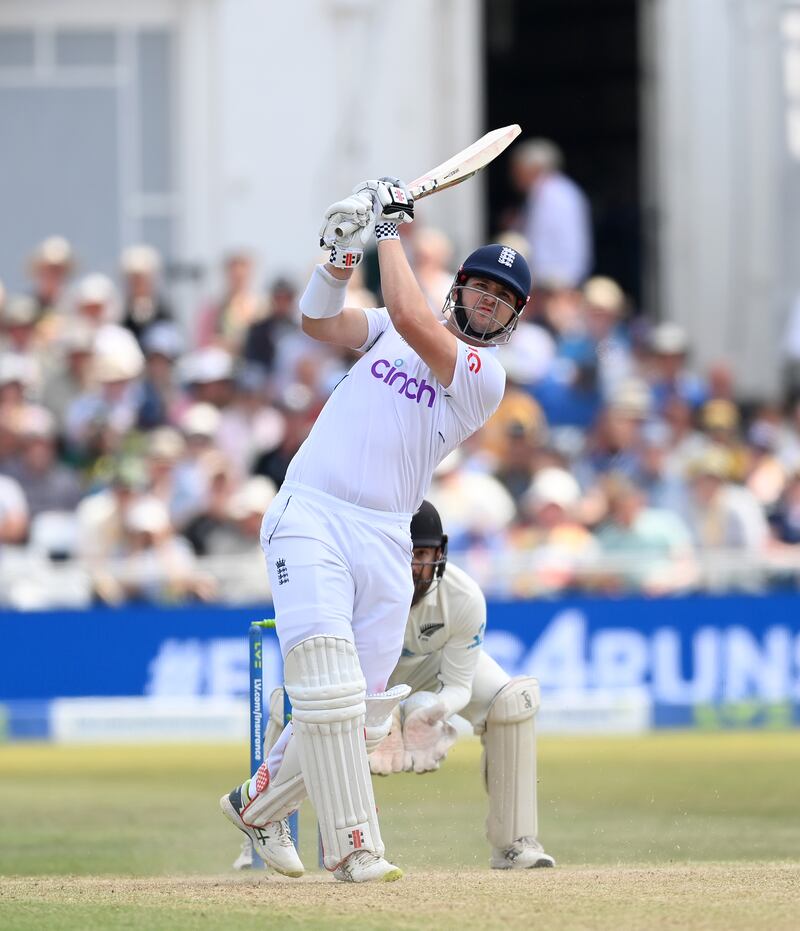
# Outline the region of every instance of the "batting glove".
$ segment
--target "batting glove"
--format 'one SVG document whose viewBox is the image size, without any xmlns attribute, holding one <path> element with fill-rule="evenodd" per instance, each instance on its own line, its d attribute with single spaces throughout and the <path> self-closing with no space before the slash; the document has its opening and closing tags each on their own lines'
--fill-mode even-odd
<svg viewBox="0 0 800 931">
<path fill-rule="evenodd" d="M 414 200 L 405 184 L 397 178 L 387 176 L 376 180 L 370 180 L 363 182 L 354 189 L 357 192 L 370 192 L 374 198 L 376 218 L 376 222 L 411 223 L 414 218 Z"/>
</svg>

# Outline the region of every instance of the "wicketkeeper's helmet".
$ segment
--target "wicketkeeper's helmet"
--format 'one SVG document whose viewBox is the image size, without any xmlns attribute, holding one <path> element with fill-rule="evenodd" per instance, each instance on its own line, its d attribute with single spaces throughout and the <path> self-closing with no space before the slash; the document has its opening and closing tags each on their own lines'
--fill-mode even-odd
<svg viewBox="0 0 800 931">
<path fill-rule="evenodd" d="M 437 557 L 431 562 L 421 564 L 433 567 L 432 578 L 427 580 L 422 579 L 416 582 L 412 605 L 416 603 L 430 591 L 434 581 L 438 584 L 446 569 L 448 538 L 443 532 L 441 518 L 435 507 L 428 500 L 424 500 L 417 512 L 413 515 L 410 529 L 413 547 L 432 547 L 438 549 Z"/>
<path fill-rule="evenodd" d="M 523 255 L 510 247 L 499 244 L 492 244 L 481 247 L 470 254 L 458 270 L 443 309 L 445 317 L 451 318 L 460 332 L 477 342 L 488 345 L 502 344 L 508 341 L 529 298 L 531 286 L 531 273 L 527 262 Z M 515 296 L 516 302 L 511 308 L 513 313 L 508 323 L 502 324 L 498 318 L 496 328 L 481 330 L 473 328 L 470 320 L 472 311 L 463 305 L 461 297 L 463 287 L 469 277 L 486 277 L 509 288 Z M 501 306 L 506 302 L 499 302 L 497 306 Z"/>
</svg>

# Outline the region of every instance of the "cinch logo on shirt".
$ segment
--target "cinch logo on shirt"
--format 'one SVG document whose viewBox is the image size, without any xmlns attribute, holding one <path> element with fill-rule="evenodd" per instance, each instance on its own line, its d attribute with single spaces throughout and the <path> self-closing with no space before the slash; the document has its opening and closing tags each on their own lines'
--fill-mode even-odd
<svg viewBox="0 0 800 931">
<path fill-rule="evenodd" d="M 403 372 L 398 370 L 388 360 L 380 359 L 374 362 L 370 370 L 373 376 L 391 387 L 397 383 L 396 391 L 405 397 L 420 403 L 426 398 L 428 408 L 433 408 L 435 397 L 435 389 L 423 379 L 410 378 Z"/>
</svg>

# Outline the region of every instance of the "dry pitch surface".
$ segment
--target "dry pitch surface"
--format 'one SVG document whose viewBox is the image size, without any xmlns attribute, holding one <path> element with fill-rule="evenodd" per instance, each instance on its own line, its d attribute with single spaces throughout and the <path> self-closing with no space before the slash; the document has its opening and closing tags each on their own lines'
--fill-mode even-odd
<svg viewBox="0 0 800 931">
<path fill-rule="evenodd" d="M 345 886 L 318 875 L 295 881 L 261 877 L 126 879 L 76 877 L 3 879 L 0 883 L 0 925 L 6 929 L 75 928 L 263 929 L 268 928 L 319 929 L 352 928 L 392 931 L 396 929 L 459 929 L 544 928 L 554 931 L 645 929 L 764 929 L 795 931 L 800 925 L 800 865 L 738 866 L 708 864 L 694 867 L 619 868 L 563 868 L 518 874 L 477 871 L 415 871 L 397 883 L 367 887 Z M 4 909 L 14 910 L 12 924 L 3 922 Z"/>
<path fill-rule="evenodd" d="M 557 869 L 504 873 L 487 870 L 488 851 L 483 834 L 486 803 L 478 774 L 479 746 L 470 740 L 457 745 L 441 772 L 426 777 L 404 776 L 375 781 L 383 829 L 391 857 L 407 871 L 403 881 L 379 886 L 345 886 L 316 871 L 296 882 L 261 873 L 242 875 L 229 870 L 239 848 L 239 836 L 218 812 L 217 796 L 239 778 L 245 749 L 233 746 L 109 747 L 0 746 L 0 931 L 84 931 L 324 929 L 502 929 L 683 929 L 793 931 L 800 929 L 800 806 L 797 792 L 800 740 L 795 732 L 739 734 L 656 734 L 640 738 L 542 739 L 540 746 L 540 831 L 545 846 L 560 861 Z M 301 829 L 301 852 L 308 867 L 315 866 L 315 832 L 308 813 Z"/>
</svg>

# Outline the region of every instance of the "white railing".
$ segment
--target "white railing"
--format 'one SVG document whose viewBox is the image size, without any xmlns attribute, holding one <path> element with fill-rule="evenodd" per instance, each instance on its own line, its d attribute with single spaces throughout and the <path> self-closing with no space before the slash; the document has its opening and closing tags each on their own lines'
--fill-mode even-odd
<svg viewBox="0 0 800 931">
<path fill-rule="evenodd" d="M 475 551 L 450 553 L 450 560 L 464 569 L 476 580 L 488 597 L 508 598 L 557 597 L 562 594 L 580 592 L 589 593 L 671 595 L 695 591 L 722 593 L 729 591 L 763 592 L 777 587 L 800 590 L 800 547 L 784 547 L 761 553 L 726 550 L 706 551 L 676 563 L 647 554 L 601 555 L 589 561 L 571 562 L 568 558 L 539 550 L 490 552 Z M 116 599 L 120 600 L 119 592 L 136 588 L 135 568 L 122 558 L 89 563 L 78 560 L 56 562 L 23 548 L 5 547 L 0 552 L 0 608 L 27 610 L 54 608 L 84 608 L 99 600 L 116 600 L 105 595 L 118 583 Z M 186 596 L 183 579 L 150 599 L 161 602 L 179 602 L 198 598 L 225 604 L 252 604 L 269 601 L 270 595 L 263 555 L 257 547 L 250 554 L 199 558 L 196 567 L 197 585 L 187 586 L 200 594 Z"/>
</svg>

